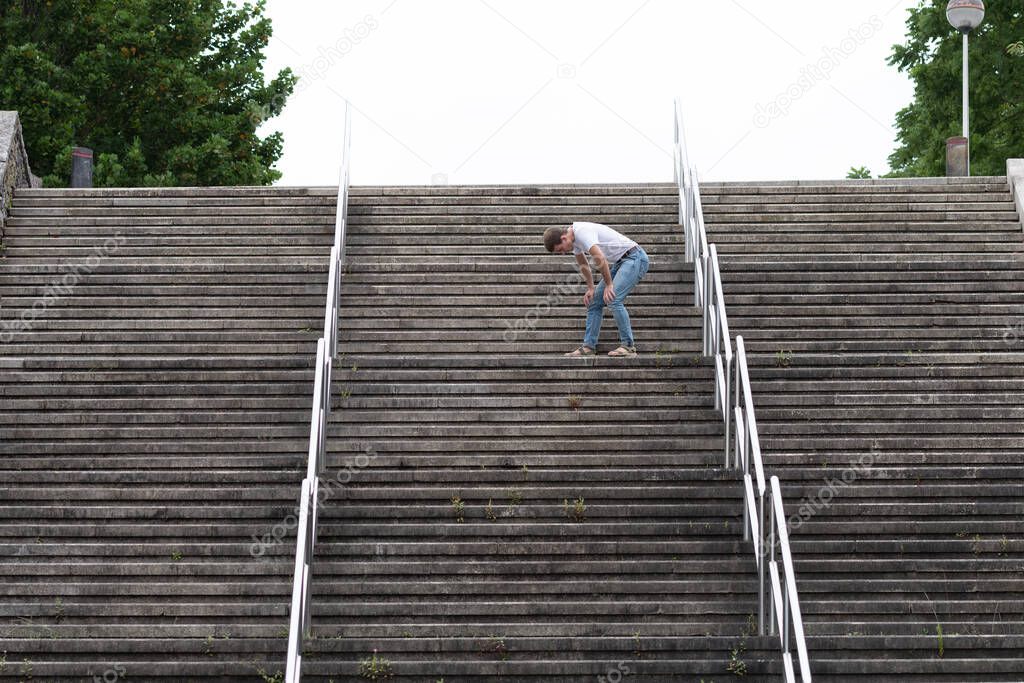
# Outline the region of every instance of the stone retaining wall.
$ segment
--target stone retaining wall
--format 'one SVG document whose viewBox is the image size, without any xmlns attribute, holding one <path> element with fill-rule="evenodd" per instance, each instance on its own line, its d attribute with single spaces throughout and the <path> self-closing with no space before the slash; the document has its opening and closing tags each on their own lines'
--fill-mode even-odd
<svg viewBox="0 0 1024 683">
<path fill-rule="evenodd" d="M 1009 159 L 1007 162 L 1007 174 L 1013 193 L 1018 212 L 1024 227 L 1024 159 Z"/>
<path fill-rule="evenodd" d="M 3 239 L 5 221 L 13 199 L 14 190 L 23 187 L 39 187 L 41 183 L 37 177 L 31 174 L 27 153 L 25 149 L 21 126 L 17 111 L 0 111 L 0 240 Z"/>
</svg>

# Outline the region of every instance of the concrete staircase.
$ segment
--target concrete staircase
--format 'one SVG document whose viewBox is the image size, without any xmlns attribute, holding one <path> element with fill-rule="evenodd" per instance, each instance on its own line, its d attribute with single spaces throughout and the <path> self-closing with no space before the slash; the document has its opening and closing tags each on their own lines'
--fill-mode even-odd
<svg viewBox="0 0 1024 683">
<path fill-rule="evenodd" d="M 718 244 L 732 331 L 746 340 L 766 466 L 783 480 L 809 650 L 817 680 L 1024 681 L 1024 352 L 1024 304 L 1021 224 L 1004 177 L 966 180 L 714 185 L 703 187 L 709 238 Z"/>
<path fill-rule="evenodd" d="M 753 564 L 740 553 L 737 482 L 714 466 L 718 444 L 709 395 L 710 370 L 697 358 L 698 318 L 689 307 L 671 187 L 354 189 L 331 442 L 330 494 L 321 517 L 314 631 L 304 671 L 315 680 L 359 679 L 383 673 L 418 680 L 494 678 L 550 680 L 641 675 L 652 680 L 778 670 L 775 644 L 744 635 L 755 609 Z M 273 678 L 282 668 L 294 531 L 284 521 L 294 507 L 305 456 L 313 345 L 323 310 L 326 257 L 333 220 L 334 190 L 22 191 L 17 195 L 0 276 L 8 341 L 3 346 L 4 561 L 3 675 L 71 680 L 111 672 L 146 680 Z M 657 265 L 634 297 L 633 314 L 648 352 L 637 360 L 568 362 L 553 354 L 571 349 L 583 334 L 578 289 L 561 297 L 573 260 L 546 255 L 539 241 L 544 227 L 585 218 L 633 226 Z M 49 284 L 81 261 L 74 287 L 17 326 Z M 602 338 L 607 350 L 616 336 L 611 324 Z M 388 664 L 371 668 L 374 649 Z M 541 304 L 556 291 L 550 312 Z"/>
<path fill-rule="evenodd" d="M 711 406 L 712 369 L 699 358 L 699 315 L 693 312 L 672 185 L 353 188 L 330 441 L 329 495 L 321 510 L 313 628 L 303 670 L 311 680 L 682 680 L 775 679 L 780 672 L 777 642 L 748 635 L 756 606 L 754 562 L 741 538 L 740 482 L 721 468 L 721 428 Z M 2 677 L 77 681 L 118 667 L 135 680 L 272 680 L 283 664 L 295 531 L 288 526 L 305 463 L 314 346 L 322 319 L 335 190 L 19 191 L 0 268 L 0 323 L 17 319 L 60 273 L 120 232 L 117 247 L 0 348 L 0 481 Z M 1021 229 L 1004 178 L 965 182 L 717 185 L 703 187 L 710 239 L 719 245 L 731 326 L 747 339 L 764 453 L 799 524 L 791 537 L 816 680 L 1020 680 L 1022 557 L 1020 347 L 1004 343 L 1005 325 L 1018 337 Z M 571 258 L 546 255 L 539 241 L 542 229 L 577 219 L 609 223 L 639 240 L 652 256 L 652 269 L 630 300 L 641 357 L 568 361 L 556 355 L 579 344 L 584 314 Z M 799 506 L 862 455 L 872 466 L 805 522 Z M 606 317 L 602 352 L 617 344 L 613 322 Z"/>
<path fill-rule="evenodd" d="M 0 570 L 0 677 L 51 681 L 107 679 L 183 681 L 210 675 L 258 681 L 258 671 L 276 672 L 284 658 L 292 564 L 284 557 L 262 562 L 252 556 L 253 536 L 267 534 L 293 510 L 307 450 L 313 355 L 323 316 L 328 248 L 333 238 L 335 191 L 275 189 L 210 189 L 206 190 L 17 191 L 0 267 Z"/>
<path fill-rule="evenodd" d="M 322 511 L 314 631 L 304 671 L 325 678 L 365 675 L 376 651 L 395 678 L 421 681 L 528 680 L 714 679 L 729 676 L 729 670 L 779 671 L 774 643 L 743 635 L 756 608 L 753 562 L 741 554 L 739 484 L 715 465 L 720 446 L 710 396 L 711 371 L 698 358 L 699 317 L 689 305 L 673 189 L 667 186 L 354 188 L 351 201 L 340 359 L 335 367 L 336 408 L 331 436 L 332 461 L 353 475 Z M 628 226 L 653 257 L 651 272 L 632 298 L 631 312 L 646 354 L 626 362 L 605 357 L 576 361 L 559 356 L 582 341 L 582 288 L 564 284 L 575 275 L 573 258 L 547 255 L 540 241 L 544 229 L 576 218 Z M 617 336 L 610 318 L 602 335 L 602 351 L 616 347 Z"/>
</svg>

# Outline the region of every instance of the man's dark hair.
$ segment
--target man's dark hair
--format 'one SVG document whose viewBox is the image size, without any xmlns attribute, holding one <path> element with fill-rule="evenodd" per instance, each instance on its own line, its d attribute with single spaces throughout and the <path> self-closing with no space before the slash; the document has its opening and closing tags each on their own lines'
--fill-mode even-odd
<svg viewBox="0 0 1024 683">
<path fill-rule="evenodd" d="M 553 227 L 547 229 L 544 234 L 544 243 L 545 247 L 549 253 L 553 252 L 554 248 L 559 244 L 563 236 L 568 232 L 568 228 L 563 228 Z"/>
</svg>

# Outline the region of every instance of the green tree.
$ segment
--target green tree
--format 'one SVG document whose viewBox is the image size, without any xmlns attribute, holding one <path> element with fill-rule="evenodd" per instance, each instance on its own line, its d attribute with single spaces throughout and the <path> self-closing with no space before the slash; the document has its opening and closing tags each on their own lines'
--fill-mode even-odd
<svg viewBox="0 0 1024 683">
<path fill-rule="evenodd" d="M 281 176 L 273 167 L 282 154 L 282 135 L 278 132 L 260 138 L 255 132 L 263 122 L 280 114 L 297 80 L 287 68 L 268 81 L 263 74 L 264 51 L 272 33 L 263 0 L 238 6 L 223 0 L 0 0 L 0 106 L 20 111 L 32 169 L 44 176 L 47 185 L 66 186 L 70 173 L 70 146 L 88 146 L 97 152 L 94 181 L 97 186 L 268 185 Z"/>
<path fill-rule="evenodd" d="M 871 179 L 872 175 L 871 171 L 865 167 L 851 167 L 846 177 L 848 179 Z"/>
<path fill-rule="evenodd" d="M 893 176 L 936 176 L 945 174 L 945 140 L 961 133 L 962 38 L 949 24 L 945 15 L 946 0 L 924 0 L 908 14 L 906 44 L 894 46 L 888 62 L 910 76 L 915 85 L 915 101 L 896 115 L 898 147 L 889 158 Z M 1024 60 L 1015 59 L 1006 48 L 1021 34 L 1024 5 L 1019 2 L 989 2 L 984 23 L 970 35 L 970 48 L 972 173 L 1004 175 L 1006 158 L 1024 156 Z"/>
</svg>

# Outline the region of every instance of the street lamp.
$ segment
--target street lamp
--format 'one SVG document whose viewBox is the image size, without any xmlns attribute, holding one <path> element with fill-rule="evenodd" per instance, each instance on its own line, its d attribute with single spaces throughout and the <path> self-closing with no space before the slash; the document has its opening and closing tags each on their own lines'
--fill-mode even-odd
<svg viewBox="0 0 1024 683">
<path fill-rule="evenodd" d="M 968 141 L 967 162 L 967 174 L 970 175 L 969 151 L 969 78 L 968 35 L 982 23 L 985 13 L 985 6 L 983 0 L 949 0 L 946 11 L 947 19 L 952 26 L 963 34 L 963 92 L 962 96 L 963 108 L 963 137 Z"/>
</svg>

